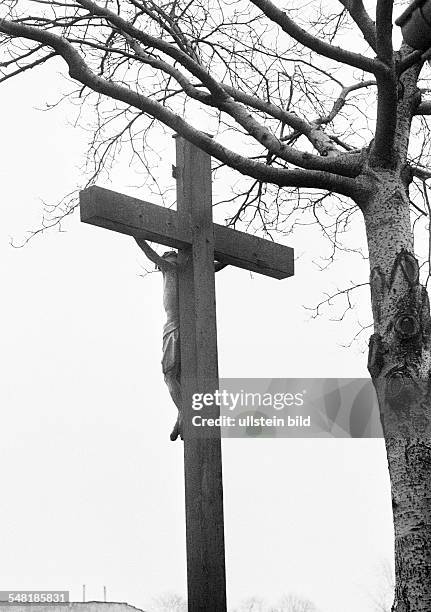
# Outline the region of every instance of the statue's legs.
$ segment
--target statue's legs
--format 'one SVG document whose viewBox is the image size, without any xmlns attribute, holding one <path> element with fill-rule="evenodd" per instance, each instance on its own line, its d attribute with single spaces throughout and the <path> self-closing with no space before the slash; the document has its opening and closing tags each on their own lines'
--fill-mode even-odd
<svg viewBox="0 0 431 612">
<path fill-rule="evenodd" d="M 178 410 L 178 416 L 174 427 L 170 435 L 172 441 L 176 440 L 179 435 L 183 440 L 182 421 L 181 380 L 180 345 L 179 329 L 177 328 L 164 335 L 163 340 L 163 352 L 162 365 L 165 382 L 169 390 L 171 397 L 175 404 Z"/>
<path fill-rule="evenodd" d="M 177 420 L 173 429 L 170 435 L 170 439 L 174 441 L 178 438 L 178 434 L 183 440 L 182 423 L 181 392 L 180 378 L 175 371 L 169 371 L 164 374 L 165 382 L 169 390 L 171 396 L 178 409 L 178 415 Z"/>
</svg>

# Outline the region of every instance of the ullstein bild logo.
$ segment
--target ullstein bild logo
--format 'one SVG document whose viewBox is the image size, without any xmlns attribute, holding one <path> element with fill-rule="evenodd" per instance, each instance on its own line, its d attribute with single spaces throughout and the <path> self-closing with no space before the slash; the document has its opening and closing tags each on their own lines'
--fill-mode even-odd
<svg viewBox="0 0 431 612">
<path fill-rule="evenodd" d="M 356 438 L 382 437 L 382 432 L 376 395 L 370 379 L 221 379 L 219 389 L 212 392 L 193 394 L 191 409 L 188 414 L 191 422 L 188 429 L 192 436 L 201 437 L 212 436 L 215 428 L 220 428 L 222 437 L 254 438 L 263 437 Z M 220 416 L 214 414 L 214 405 L 219 407 Z"/>
</svg>

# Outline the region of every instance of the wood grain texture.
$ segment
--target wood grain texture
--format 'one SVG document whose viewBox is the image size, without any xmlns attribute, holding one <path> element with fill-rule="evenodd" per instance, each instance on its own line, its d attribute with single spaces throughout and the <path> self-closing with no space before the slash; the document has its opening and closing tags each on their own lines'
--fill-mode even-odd
<svg viewBox="0 0 431 612">
<path fill-rule="evenodd" d="M 80 198 L 81 221 L 118 232 L 156 242 L 165 246 L 178 249 L 192 245 L 192 225 L 182 223 L 176 211 L 159 206 L 103 188 L 94 186 L 81 191 Z M 214 223 L 214 256 L 221 262 L 278 279 L 284 279 L 294 274 L 294 253 L 292 248 L 220 225 Z M 196 168 L 193 175 L 197 177 Z"/>
<path fill-rule="evenodd" d="M 212 219 L 211 178 L 210 157 L 181 138 L 177 138 L 177 205 L 182 227 L 190 227 L 192 235 L 192 246 L 180 250 L 179 298 L 180 304 L 181 363 L 182 371 L 181 381 L 184 417 L 184 463 L 185 479 L 188 603 L 188 612 L 226 612 L 226 590 L 221 442 L 219 429 L 214 428 L 211 438 L 198 436 L 199 431 L 191 426 L 192 409 L 191 396 L 197 392 L 212 392 L 218 388 L 217 336 L 216 325 L 214 262 L 214 235 Z M 220 412 L 215 405 L 205 409 L 206 417 L 216 417 Z"/>
</svg>

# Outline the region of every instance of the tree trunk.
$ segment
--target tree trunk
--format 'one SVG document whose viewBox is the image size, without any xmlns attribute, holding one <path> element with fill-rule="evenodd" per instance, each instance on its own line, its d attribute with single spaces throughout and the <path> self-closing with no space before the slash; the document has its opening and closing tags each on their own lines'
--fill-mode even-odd
<svg viewBox="0 0 431 612">
<path fill-rule="evenodd" d="M 385 437 L 392 492 L 395 538 L 396 591 L 392 612 L 431 612 L 431 386 L 430 382 L 431 350 L 430 342 L 431 330 L 430 309 L 427 289 L 419 284 L 419 265 L 413 254 L 413 237 L 410 221 L 407 187 L 396 172 L 372 170 L 374 191 L 362 205 L 366 227 L 371 271 L 370 282 L 373 313 L 375 328 L 370 340 L 368 368 L 378 396 L 382 424 Z"/>
</svg>

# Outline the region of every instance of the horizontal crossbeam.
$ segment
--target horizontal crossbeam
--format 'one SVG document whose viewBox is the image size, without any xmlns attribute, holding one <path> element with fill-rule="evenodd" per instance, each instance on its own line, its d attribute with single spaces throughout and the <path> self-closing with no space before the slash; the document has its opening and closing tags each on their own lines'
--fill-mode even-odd
<svg viewBox="0 0 431 612">
<path fill-rule="evenodd" d="M 182 224 L 176 211 L 96 186 L 92 186 L 80 192 L 80 201 L 81 221 L 118 232 L 158 243 L 171 248 L 183 248 L 192 244 L 192 230 Z M 294 253 L 292 248 L 220 225 L 214 223 L 215 257 L 218 261 L 278 279 L 283 279 L 294 275 Z"/>
</svg>

